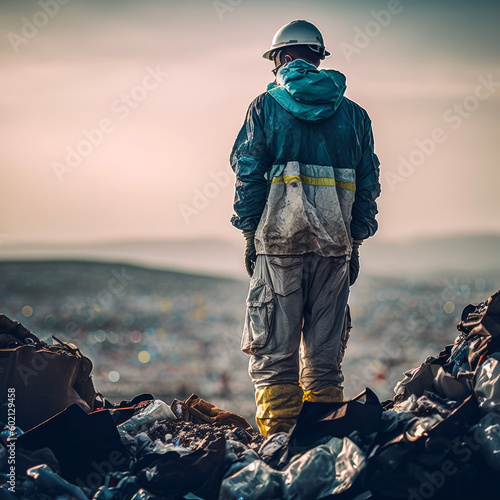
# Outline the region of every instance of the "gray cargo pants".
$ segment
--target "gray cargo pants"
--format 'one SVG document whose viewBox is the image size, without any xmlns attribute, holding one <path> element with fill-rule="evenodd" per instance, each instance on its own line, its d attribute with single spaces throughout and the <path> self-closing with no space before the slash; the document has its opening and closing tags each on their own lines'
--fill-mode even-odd
<svg viewBox="0 0 500 500">
<path fill-rule="evenodd" d="M 279 384 L 297 384 L 299 380 L 304 390 L 316 391 L 331 385 L 341 386 L 344 379 L 340 367 L 347 340 L 348 333 L 345 327 L 347 302 L 349 291 L 348 262 L 345 257 L 322 257 L 312 252 L 298 256 L 258 255 L 248 294 L 246 316 L 241 347 L 243 352 L 250 355 L 249 372 L 255 387 Z"/>
</svg>

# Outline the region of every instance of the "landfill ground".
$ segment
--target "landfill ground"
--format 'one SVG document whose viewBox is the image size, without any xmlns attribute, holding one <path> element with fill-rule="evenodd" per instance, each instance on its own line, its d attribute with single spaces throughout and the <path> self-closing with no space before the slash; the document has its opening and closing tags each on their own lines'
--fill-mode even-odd
<svg viewBox="0 0 500 500">
<path fill-rule="evenodd" d="M 103 407 L 78 393 L 93 409 L 81 400 L 49 418 L 38 419 L 39 426 L 4 425 L 0 437 L 0 498 L 7 500 L 273 500 L 346 500 L 496 498 L 499 486 L 496 471 L 500 470 L 500 292 L 492 296 L 499 276 L 437 276 L 424 282 L 364 276 L 354 288 L 350 303 L 354 321 L 344 366 L 346 401 L 365 389 L 363 397 L 340 403 L 305 403 L 293 430 L 264 438 L 252 427 L 254 411 L 253 390 L 247 374 L 247 358 L 239 349 L 247 288 L 247 282 L 92 262 L 13 262 L 1 264 L 0 312 L 21 324 L 52 345 L 52 337 L 76 344 L 92 361 L 94 386 L 108 400 Z M 4 362 L 45 346 L 23 342 L 2 348 Z M 9 422 L 8 406 L 17 404 L 13 388 L 5 389 L 10 397 L 1 405 L 3 423 Z M 20 327 L 2 316 L 4 340 Z M 16 375 L 16 392 L 31 388 Z M 32 399 L 18 398 L 26 412 L 32 410 Z M 1 373 L 8 374 L 27 366 L 21 363 Z M 61 349 L 72 354 L 72 347 L 64 344 Z M 14 472 L 7 467 L 15 456 Z"/>
<path fill-rule="evenodd" d="M 222 408 L 237 412 L 255 426 L 253 388 L 247 372 L 248 357 L 240 352 L 240 335 L 243 322 L 248 282 L 141 268 L 118 263 L 35 261 L 33 262 L 0 262 L 0 304 L 5 315 L 22 323 L 41 338 L 49 341 L 52 334 L 76 344 L 94 362 L 93 375 L 95 388 L 115 403 L 141 393 L 151 393 L 169 403 L 174 398 L 185 398 L 194 392 Z M 422 281 L 364 276 L 362 270 L 360 279 L 352 289 L 350 299 L 353 327 L 344 362 L 346 397 L 353 397 L 367 387 L 373 388 L 382 400 L 392 397 L 395 384 L 409 368 L 419 365 L 427 355 L 434 354 L 451 341 L 461 311 L 467 304 L 482 301 L 498 288 L 498 272 L 482 276 L 446 274 Z"/>
</svg>

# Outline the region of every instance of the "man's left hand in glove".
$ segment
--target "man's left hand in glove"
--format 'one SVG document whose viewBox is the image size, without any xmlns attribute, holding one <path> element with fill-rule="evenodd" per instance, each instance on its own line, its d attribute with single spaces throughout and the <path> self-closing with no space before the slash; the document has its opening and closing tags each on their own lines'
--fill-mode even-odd
<svg viewBox="0 0 500 500">
<path fill-rule="evenodd" d="M 359 246 L 362 244 L 363 240 L 353 240 L 353 246 L 350 263 L 349 264 L 349 271 L 350 287 L 354 284 L 357 279 L 359 272 L 360 268 L 359 259 Z"/>
<path fill-rule="evenodd" d="M 245 268 L 250 279 L 253 275 L 256 259 L 256 251 L 254 241 L 255 231 L 244 231 L 243 234 L 246 240 L 246 246 L 245 250 L 244 255 Z"/>
</svg>

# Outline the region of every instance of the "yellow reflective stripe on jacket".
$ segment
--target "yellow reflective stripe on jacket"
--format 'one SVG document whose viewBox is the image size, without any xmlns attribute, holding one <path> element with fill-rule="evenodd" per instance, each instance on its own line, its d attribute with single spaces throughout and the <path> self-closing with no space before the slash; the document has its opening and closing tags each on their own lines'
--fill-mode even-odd
<svg viewBox="0 0 500 500">
<path fill-rule="evenodd" d="M 271 183 L 278 183 L 282 182 L 288 184 L 295 182 L 301 182 L 304 184 L 322 186 L 334 186 L 336 185 L 342 188 L 355 191 L 356 187 L 354 183 L 345 182 L 337 180 L 332 178 L 320 177 L 312 177 L 301 174 L 302 175 L 281 175 L 273 178 Z"/>
</svg>

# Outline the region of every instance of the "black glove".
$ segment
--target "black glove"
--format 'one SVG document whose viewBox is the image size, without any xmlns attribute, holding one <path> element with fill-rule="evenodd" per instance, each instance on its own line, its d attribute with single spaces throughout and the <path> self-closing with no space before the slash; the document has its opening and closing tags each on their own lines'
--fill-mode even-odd
<svg viewBox="0 0 500 500">
<path fill-rule="evenodd" d="M 353 246 L 349 268 L 349 272 L 350 286 L 352 286 L 355 282 L 357 280 L 360 268 L 359 259 L 359 246 L 362 244 L 363 240 L 353 240 Z"/>
<path fill-rule="evenodd" d="M 256 261 L 256 251 L 254 241 L 255 231 L 244 231 L 243 234 L 246 240 L 246 246 L 244 254 L 244 258 L 245 268 L 250 278 L 253 276 L 254 269 Z"/>
</svg>

